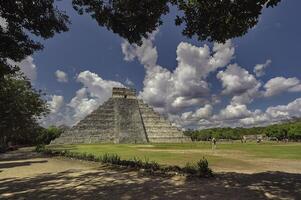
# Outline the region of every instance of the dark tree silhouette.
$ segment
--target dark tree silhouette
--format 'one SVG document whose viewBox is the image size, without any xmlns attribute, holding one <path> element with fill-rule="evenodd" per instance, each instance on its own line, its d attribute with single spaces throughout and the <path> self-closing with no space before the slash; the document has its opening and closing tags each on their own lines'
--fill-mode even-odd
<svg viewBox="0 0 301 200">
<path fill-rule="evenodd" d="M 68 25 L 68 16 L 54 6 L 54 0 L 0 0 L 0 15 L 1 19 L 0 34 L 0 75 L 10 71 L 11 67 L 7 63 L 7 59 L 11 59 L 15 61 L 20 61 L 29 55 L 33 54 L 34 52 L 43 48 L 42 44 L 33 40 L 31 36 L 34 35 L 45 39 L 53 37 L 55 33 L 63 32 L 68 30 L 67 23 Z"/>
<path fill-rule="evenodd" d="M 277 5 L 281 0 L 207 0 L 178 0 L 177 5 L 179 10 L 183 11 L 183 15 L 176 17 L 176 25 L 186 24 L 182 34 L 190 38 L 195 35 L 200 40 L 207 40 L 211 41 L 224 42 L 228 39 L 246 34 L 249 29 L 255 26 L 258 22 L 259 15 L 261 14 L 263 8 Z"/>
<path fill-rule="evenodd" d="M 41 97 L 41 91 L 38 91 L 32 88 L 31 84 L 23 74 L 19 72 L 16 73 L 5 75 L 1 81 L 0 92 L 0 151 L 4 149 L 9 141 L 14 141 L 35 140 L 31 134 L 38 128 L 37 119 L 45 114 L 49 111 L 45 102 Z"/>
<path fill-rule="evenodd" d="M 161 16 L 168 13 L 170 5 L 177 6 L 179 14 L 174 21 L 176 25 L 184 25 L 183 35 L 189 37 L 196 36 L 200 40 L 207 40 L 211 41 L 224 42 L 228 39 L 246 34 L 249 29 L 255 26 L 258 22 L 258 18 L 264 8 L 277 5 L 282 0 L 192 0 L 109 0 L 105 1 L 101 0 L 73 0 L 73 5 L 75 9 L 80 14 L 86 13 L 90 14 L 92 18 L 96 20 L 100 26 L 104 26 L 115 33 L 126 39 L 131 43 L 141 44 L 141 38 L 147 37 L 147 33 L 150 33 L 162 24 Z"/>
<path fill-rule="evenodd" d="M 118 34 L 122 37 L 126 39 L 131 43 L 135 43 L 140 44 L 143 37 L 147 37 L 147 33 L 153 32 L 156 28 L 162 24 L 161 16 L 169 12 L 168 0 L 113 0 L 109 1 L 89 0 L 73 0 L 73 5 L 75 9 L 80 14 L 86 13 L 90 14 L 92 18 L 96 20 L 100 26 L 104 26 L 108 29 Z"/>
</svg>

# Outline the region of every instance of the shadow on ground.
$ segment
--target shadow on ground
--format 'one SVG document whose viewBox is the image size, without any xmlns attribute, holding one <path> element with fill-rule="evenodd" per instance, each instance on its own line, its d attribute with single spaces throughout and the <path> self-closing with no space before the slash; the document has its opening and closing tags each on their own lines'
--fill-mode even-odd
<svg viewBox="0 0 301 200">
<path fill-rule="evenodd" d="M 29 178 L 16 179 L 16 178 L 0 180 L 0 197 L 4 199 L 101 199 L 282 199 L 301 199 L 301 174 L 291 174 L 279 172 L 272 172 L 253 174 L 251 175 L 234 173 L 218 174 L 215 178 L 207 179 L 192 179 L 188 180 L 183 177 L 178 177 L 178 179 L 170 178 L 144 176 L 140 176 L 135 172 L 125 171 L 115 171 L 104 168 L 100 168 L 88 172 L 84 172 L 80 170 L 70 170 L 54 174 L 53 173 L 40 175 L 35 177 Z"/>
<path fill-rule="evenodd" d="M 9 162 L 4 162 L 0 163 L 0 169 L 7 169 L 9 168 L 16 167 L 29 166 L 33 164 L 40 163 L 45 163 L 49 161 L 45 160 L 41 160 L 39 161 L 25 161 Z M 0 171 L 1 174 L 1 170 Z"/>
<path fill-rule="evenodd" d="M 64 160 L 62 161 L 45 157 L 40 154 L 33 153 L 29 150 L 22 150 L 5 154 L 0 156 L 0 171 L 13 172 L 10 176 L 5 177 L 0 175 L 0 199 L 41 199 L 46 200 L 51 199 L 56 200 L 77 199 L 81 200 L 94 199 L 177 199 L 207 199 L 211 200 L 238 199 L 301 199 L 301 174 L 296 174 L 280 172 L 269 172 L 252 174 L 230 173 L 223 173 L 217 174 L 214 178 L 206 179 L 192 178 L 188 179 L 183 176 L 166 177 L 154 176 L 146 176 L 134 171 L 124 169 L 110 168 L 93 163 L 70 160 Z M 21 174 L 22 169 L 26 171 L 32 170 L 35 173 L 28 173 L 23 176 L 18 177 L 14 177 L 17 173 Z M 29 158 L 33 160 L 24 160 Z"/>
<path fill-rule="evenodd" d="M 45 156 L 37 153 L 33 152 L 33 148 L 23 148 L 20 150 L 12 151 L 5 153 L 1 153 L 0 156 L 0 161 L 16 161 L 29 159 L 38 158 L 45 158 Z"/>
</svg>

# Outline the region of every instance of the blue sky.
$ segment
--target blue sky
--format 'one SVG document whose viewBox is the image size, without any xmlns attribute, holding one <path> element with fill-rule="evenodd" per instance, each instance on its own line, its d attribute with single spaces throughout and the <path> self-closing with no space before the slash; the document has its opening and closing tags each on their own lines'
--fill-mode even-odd
<svg viewBox="0 0 301 200">
<path fill-rule="evenodd" d="M 57 35 L 53 38 L 41 42 L 45 45 L 44 51 L 36 52 L 28 62 L 34 65 L 35 76 L 34 85 L 48 94 L 48 99 L 52 110 L 50 116 L 43 121 L 44 125 L 55 124 L 65 124 L 72 125 L 105 101 L 109 96 L 110 87 L 132 82 L 137 90 L 141 92 L 139 96 L 161 113 L 165 115 L 178 126 L 200 128 L 220 126 L 253 126 L 262 125 L 293 117 L 301 117 L 301 68 L 300 64 L 301 56 L 301 27 L 297 25 L 301 15 L 299 11 L 301 2 L 297 0 L 283 1 L 275 8 L 265 9 L 260 17 L 259 23 L 243 37 L 232 39 L 225 49 L 236 51 L 224 59 L 225 65 L 219 66 L 205 75 L 200 70 L 199 74 L 202 78 L 194 77 L 190 86 L 183 74 L 200 66 L 188 66 L 179 64 L 178 60 L 194 59 L 194 52 L 204 51 L 204 44 L 208 45 L 211 53 L 214 43 L 202 42 L 192 39 L 188 39 L 181 34 L 181 27 L 174 26 L 175 9 L 163 18 L 163 24 L 156 33 L 153 33 L 154 39 L 145 41 L 143 51 L 137 47 L 129 47 L 125 40 L 103 27 L 99 27 L 89 16 L 79 16 L 73 9 L 68 1 L 63 1 L 58 3 L 59 8 L 66 11 L 72 22 L 69 32 Z M 262 70 L 264 75 L 256 76 L 254 72 L 255 65 L 264 64 L 268 60 L 272 61 Z M 154 61 L 154 66 L 150 67 L 140 59 L 146 56 Z M 240 79 L 239 84 L 235 85 L 230 77 L 237 75 Z M 206 60 L 195 61 L 202 66 Z M 132 57 L 126 61 L 126 52 Z M 194 85 L 203 85 L 203 91 Z M 122 52 L 122 44 L 128 48 Z M 151 57 L 154 51 L 157 57 Z M 182 54 L 177 54 L 177 48 Z M 239 66 L 230 66 L 235 63 Z M 248 100 L 236 100 L 246 98 Z M 157 96 L 156 100 L 152 95 Z"/>
</svg>

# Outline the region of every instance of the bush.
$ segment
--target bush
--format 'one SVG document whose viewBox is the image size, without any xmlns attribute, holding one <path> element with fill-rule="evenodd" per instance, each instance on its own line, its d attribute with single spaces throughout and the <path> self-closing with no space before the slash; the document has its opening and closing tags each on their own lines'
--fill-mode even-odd
<svg viewBox="0 0 301 200">
<path fill-rule="evenodd" d="M 186 163 L 185 167 L 183 169 L 184 172 L 190 174 L 196 174 L 196 166 L 195 165 L 188 162 L 189 163 Z"/>
<path fill-rule="evenodd" d="M 206 160 L 203 156 L 203 158 L 197 162 L 197 172 L 198 176 L 203 177 L 211 177 L 213 175 L 212 171 L 209 167 L 207 159 Z"/>
<path fill-rule="evenodd" d="M 43 144 L 38 144 L 35 149 L 36 152 L 44 152 L 45 150 L 45 145 Z"/>
<path fill-rule="evenodd" d="M 37 141 L 38 139 L 38 144 L 49 144 L 51 141 L 60 136 L 63 131 L 63 130 L 59 128 L 54 126 L 51 126 L 46 129 L 44 129 L 40 130 L 40 132 Z"/>
<path fill-rule="evenodd" d="M 107 163 L 119 165 L 121 162 L 121 160 L 120 156 L 119 156 L 116 154 L 105 154 L 101 157 L 100 158 L 102 163 Z"/>
<path fill-rule="evenodd" d="M 212 177 L 213 175 L 212 171 L 209 167 L 208 161 L 203 156 L 203 158 L 196 163 L 197 164 L 186 163 L 186 165 L 183 169 L 184 172 L 188 174 L 197 175 L 199 177 Z"/>
</svg>

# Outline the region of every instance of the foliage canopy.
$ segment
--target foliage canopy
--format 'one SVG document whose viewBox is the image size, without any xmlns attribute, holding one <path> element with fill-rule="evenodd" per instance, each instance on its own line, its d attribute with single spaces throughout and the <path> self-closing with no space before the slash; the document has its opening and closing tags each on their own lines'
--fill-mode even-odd
<svg viewBox="0 0 301 200">
<path fill-rule="evenodd" d="M 225 128 L 215 128 L 199 130 L 189 130 L 184 133 L 191 137 L 195 141 L 205 140 L 209 140 L 213 138 L 222 139 L 226 139 L 237 140 L 241 139 L 245 135 L 265 135 L 272 138 L 279 140 L 287 139 L 295 141 L 301 141 L 301 118 L 293 121 L 277 124 L 275 124 L 264 127 L 240 128 L 242 127 L 232 128 L 227 127 Z"/>
<path fill-rule="evenodd" d="M 0 96 L 0 146 L 4 146 L 7 145 L 7 142 L 23 141 L 29 138 L 32 133 L 38 128 L 37 119 L 41 116 L 47 114 L 48 110 L 47 106 L 44 100 L 40 98 L 42 94 L 41 91 L 38 91 L 32 88 L 31 83 L 20 73 L 12 74 L 6 75 L 1 79 Z"/>
</svg>

